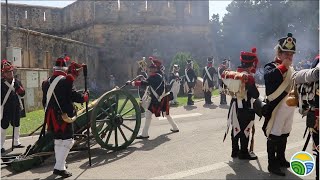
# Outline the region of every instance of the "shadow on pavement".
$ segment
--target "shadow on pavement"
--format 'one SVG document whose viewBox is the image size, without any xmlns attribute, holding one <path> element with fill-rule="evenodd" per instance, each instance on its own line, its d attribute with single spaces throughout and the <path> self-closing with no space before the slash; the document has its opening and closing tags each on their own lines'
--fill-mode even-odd
<svg viewBox="0 0 320 180">
<path fill-rule="evenodd" d="M 171 140 L 172 139 L 168 138 L 168 134 L 169 135 L 174 133 L 172 132 L 164 134 L 163 134 L 159 136 L 154 139 L 147 139 L 137 140 L 133 143 L 131 144 L 133 145 L 137 144 L 141 144 L 143 146 L 141 147 L 136 150 L 141 151 L 149 151 L 154 149 L 160 145 L 167 142 Z"/>
<path fill-rule="evenodd" d="M 197 106 L 193 105 L 185 105 L 187 106 L 183 106 L 185 110 L 190 111 L 194 109 L 197 109 Z"/>
<path fill-rule="evenodd" d="M 228 165 L 234 170 L 234 174 L 230 174 L 230 173 L 226 175 L 226 179 L 258 179 L 261 177 L 267 177 L 268 175 L 269 174 L 265 172 L 260 169 L 258 169 L 251 164 L 248 160 L 240 160 L 236 158 L 234 158 L 233 161 L 229 161 Z M 259 161 L 259 160 L 260 159 L 256 160 Z"/>
<path fill-rule="evenodd" d="M 129 155 L 135 151 L 148 151 L 152 150 L 162 144 L 172 140 L 167 136 L 174 133 L 169 131 L 169 133 L 163 134 L 159 136 L 154 139 L 135 140 L 129 147 L 123 150 L 117 151 L 112 151 L 104 149 L 99 146 L 91 149 L 91 159 L 92 165 L 90 168 L 88 160 L 78 168 L 83 169 L 83 171 L 78 177 L 82 174 L 88 169 L 114 162 L 123 158 Z M 45 160 L 41 165 L 37 167 L 33 167 L 32 169 L 28 170 L 33 174 L 41 174 L 51 172 L 53 171 L 53 167 L 55 163 L 55 159 L 53 155 L 50 158 Z M 74 152 L 70 152 L 67 158 L 67 164 L 71 165 L 76 162 L 79 162 L 85 159 L 88 159 L 88 151 L 78 151 Z M 6 169 L 11 172 L 11 174 L 1 178 L 7 178 L 20 173 L 14 171 L 8 166 L 1 166 L 1 169 Z M 60 177 L 55 175 L 51 174 L 44 179 L 57 179 Z M 138 148 L 136 147 L 131 147 L 136 144 L 142 145 Z M 72 178 L 78 178 L 73 176 L 72 176 Z"/>
<path fill-rule="evenodd" d="M 229 105 L 219 105 L 219 108 L 224 109 L 229 109 Z"/>
<path fill-rule="evenodd" d="M 232 174 L 230 173 L 226 175 L 226 179 L 302 179 L 297 176 L 291 173 L 289 170 L 285 170 L 286 176 L 284 177 L 275 175 L 268 172 L 263 171 L 260 164 L 259 159 L 255 160 L 258 162 L 259 169 L 252 165 L 249 160 L 240 160 L 236 158 L 234 158 L 233 161 L 229 161 L 228 165 L 234 170 L 234 174 Z"/>
<path fill-rule="evenodd" d="M 218 106 L 214 104 L 208 105 L 210 104 L 204 104 L 203 107 L 206 108 L 212 109 L 216 109 Z"/>
<path fill-rule="evenodd" d="M 154 139 L 135 140 L 135 142 L 130 145 L 131 146 L 123 150 L 117 151 L 112 151 L 104 149 L 100 147 L 97 147 L 93 149 L 91 149 L 91 159 L 92 165 L 93 166 L 89 167 L 89 161 L 87 161 L 81 165 L 80 166 L 79 168 L 84 169 L 84 170 L 80 175 L 85 172 L 86 169 L 108 164 L 121 159 L 129 155 L 135 151 L 149 151 L 166 142 L 171 140 L 168 137 L 169 134 L 174 134 L 171 132 L 159 136 Z M 87 151 L 83 151 L 81 152 L 77 152 L 69 155 L 67 159 L 69 163 L 77 162 L 86 158 L 88 158 L 88 153 Z M 141 144 L 142 146 L 138 148 L 136 147 L 131 147 L 136 144 Z M 39 172 L 35 172 L 31 171 L 34 173 L 38 173 Z"/>
</svg>

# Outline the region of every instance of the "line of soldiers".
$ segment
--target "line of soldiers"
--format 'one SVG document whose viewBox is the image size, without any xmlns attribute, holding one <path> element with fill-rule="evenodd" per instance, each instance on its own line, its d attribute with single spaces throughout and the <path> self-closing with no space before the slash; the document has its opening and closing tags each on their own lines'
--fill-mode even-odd
<svg viewBox="0 0 320 180">
<path fill-rule="evenodd" d="M 187 94 L 187 105 L 194 105 L 193 96 L 198 77 L 197 76 L 194 69 L 193 60 L 186 60 L 186 67 L 184 71 L 184 75 L 180 76 L 179 72 L 181 67 L 177 64 L 173 64 L 172 69 L 167 79 L 164 70 L 164 66 L 161 66 L 160 71 L 162 74 L 167 86 L 166 85 L 167 90 L 172 92 L 173 96 L 173 100 L 169 101 L 171 105 L 178 105 L 178 93 L 180 92 L 180 88 L 183 81 L 183 89 L 185 94 Z M 228 69 L 229 61 L 230 60 L 224 59 L 221 64 L 217 69 L 213 67 L 214 61 L 213 57 L 207 57 L 207 66 L 204 67 L 202 73 L 203 81 L 202 85 L 202 89 L 204 93 L 205 104 L 209 105 L 213 104 L 211 100 L 212 96 L 212 92 L 215 88 L 219 87 L 220 93 L 220 104 L 223 105 L 227 104 L 226 97 L 224 90 L 224 85 L 221 79 L 221 75 L 224 70 Z M 147 62 L 144 56 L 143 59 L 137 62 L 139 63 L 138 75 L 139 76 L 138 80 L 143 80 L 148 78 L 147 67 Z M 141 100 L 145 92 L 146 86 L 139 86 L 138 89 L 138 95 Z"/>
</svg>

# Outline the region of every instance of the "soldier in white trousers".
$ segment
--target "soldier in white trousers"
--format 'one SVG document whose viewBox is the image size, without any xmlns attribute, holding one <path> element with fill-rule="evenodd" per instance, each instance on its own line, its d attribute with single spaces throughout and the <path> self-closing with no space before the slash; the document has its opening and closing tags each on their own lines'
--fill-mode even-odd
<svg viewBox="0 0 320 180">
<path fill-rule="evenodd" d="M 149 138 L 148 131 L 151 123 L 152 117 L 153 113 L 157 118 L 161 115 L 167 118 L 168 121 L 172 127 L 170 130 L 175 133 L 180 131 L 177 125 L 170 115 L 169 112 L 170 105 L 169 103 L 172 98 L 170 95 L 170 92 L 166 92 L 165 83 L 163 79 L 162 74 L 160 70 L 161 66 L 161 62 L 151 57 L 151 64 L 149 67 L 149 76 L 147 80 L 141 81 L 128 81 L 127 84 L 129 85 L 136 86 L 147 85 L 146 93 L 142 99 L 145 110 L 146 108 L 145 116 L 146 118 L 145 125 L 141 133 L 137 137 L 137 139 L 145 139 Z"/>
<path fill-rule="evenodd" d="M 178 102 L 177 97 L 180 90 L 181 82 L 181 80 L 179 76 L 179 69 L 180 71 L 179 65 L 175 64 L 173 66 L 172 72 L 170 73 L 169 82 L 169 86 L 171 90 L 171 91 L 173 94 L 173 99 L 170 103 L 170 104 L 174 104 L 174 105 L 178 104 Z"/>
</svg>

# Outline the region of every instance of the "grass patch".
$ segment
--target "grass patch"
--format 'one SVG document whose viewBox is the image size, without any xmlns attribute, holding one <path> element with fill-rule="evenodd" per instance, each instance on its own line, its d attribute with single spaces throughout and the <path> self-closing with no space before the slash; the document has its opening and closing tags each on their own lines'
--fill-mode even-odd
<svg viewBox="0 0 320 180">
<path fill-rule="evenodd" d="M 40 110 L 38 110 L 30 112 L 26 114 L 26 117 L 20 119 L 20 134 L 28 134 L 35 130 L 38 127 L 44 122 L 44 110 L 42 109 Z M 6 135 L 12 135 L 12 126 L 9 126 L 6 132 Z"/>
<path fill-rule="evenodd" d="M 38 110 L 27 113 L 26 117 L 20 119 L 20 134 L 29 134 L 41 125 L 44 121 L 44 111 L 45 110 L 41 109 L 39 110 Z M 178 97 L 179 106 L 183 106 L 187 105 L 187 96 L 182 96 Z M 12 127 L 10 126 L 7 130 L 6 135 L 12 135 Z M 213 96 L 218 96 L 219 94 L 219 90 L 214 90 L 212 93 Z M 82 107 L 85 108 L 85 104 L 81 105 L 76 103 L 76 105 L 80 110 Z M 123 111 L 124 112 L 130 108 L 131 107 L 125 107 Z M 122 104 L 124 100 L 120 98 L 119 103 Z M 194 100 L 200 100 L 204 98 L 202 98 L 194 98 Z M 129 113 L 127 114 L 129 115 L 134 114 L 134 111 L 133 111 Z M 135 98 L 137 101 L 139 104 L 139 98 Z"/>
<path fill-rule="evenodd" d="M 179 102 L 178 106 L 170 105 L 173 107 L 186 106 L 187 104 L 187 95 L 182 95 L 184 96 L 179 96 L 178 98 L 178 102 Z M 213 98 L 214 96 L 218 96 L 219 94 L 219 90 L 217 89 L 213 91 L 212 90 L 212 94 Z M 199 101 L 197 100 L 202 100 L 205 98 L 193 98 L 193 100 Z"/>
</svg>

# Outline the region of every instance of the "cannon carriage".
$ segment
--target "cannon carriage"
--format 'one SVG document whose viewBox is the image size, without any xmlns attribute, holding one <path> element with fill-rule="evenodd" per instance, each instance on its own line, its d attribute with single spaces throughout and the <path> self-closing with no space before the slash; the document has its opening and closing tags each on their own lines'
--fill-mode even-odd
<svg viewBox="0 0 320 180">
<path fill-rule="evenodd" d="M 140 108 L 135 98 L 129 93 L 121 88 L 116 88 L 105 93 L 97 99 L 90 103 L 87 110 L 88 116 L 86 113 L 86 109 L 83 108 L 77 112 L 77 116 L 74 122 L 74 129 L 75 143 L 71 151 L 87 150 L 92 144 L 93 139 L 102 148 L 115 151 L 127 148 L 135 139 L 139 130 L 141 122 L 141 115 Z M 39 136 L 39 138 L 33 145 L 29 145 L 24 153 L 12 155 L 2 156 L 2 163 L 10 166 L 14 171 L 21 172 L 32 168 L 41 164 L 54 153 L 54 141 L 53 136 L 49 131 L 44 134 Z M 90 129 L 90 133 L 86 132 Z"/>
</svg>

